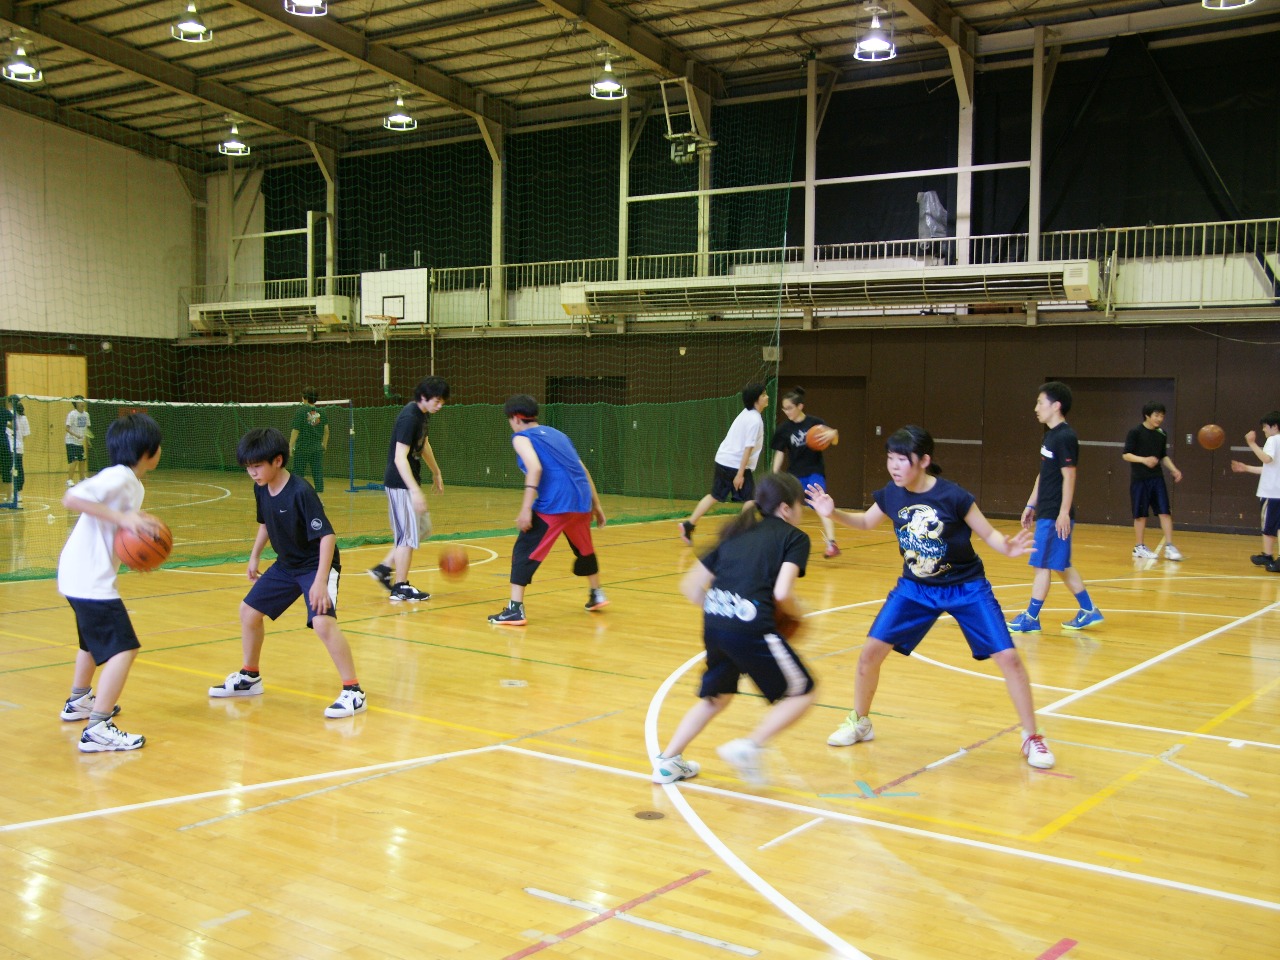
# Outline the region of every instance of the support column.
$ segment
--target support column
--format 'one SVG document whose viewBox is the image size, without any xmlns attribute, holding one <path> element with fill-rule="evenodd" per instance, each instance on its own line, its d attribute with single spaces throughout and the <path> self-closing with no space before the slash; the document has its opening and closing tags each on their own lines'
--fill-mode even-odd
<svg viewBox="0 0 1280 960">
<path fill-rule="evenodd" d="M 957 173 L 956 190 L 956 208 L 954 217 L 956 244 L 956 263 L 962 265 L 971 264 L 970 240 L 972 235 L 972 182 L 973 174 L 970 169 L 962 169 Z M 972 101 L 967 105 L 960 105 L 959 112 L 956 165 L 962 168 L 972 167 L 973 161 L 973 137 L 974 107 Z"/>
<path fill-rule="evenodd" d="M 811 273 L 815 268 L 816 207 L 816 185 L 817 95 L 816 83 L 817 73 L 817 58 L 810 54 L 807 64 L 806 88 L 805 162 L 804 207 L 803 270 Z"/>
<path fill-rule="evenodd" d="M 618 217 L 617 280 L 626 280 L 628 276 L 629 214 L 629 162 L 631 153 L 630 142 L 631 136 L 628 99 L 624 98 L 620 104 L 620 149 L 619 172 Z"/>
<path fill-rule="evenodd" d="M 490 277 L 488 315 L 490 324 L 501 326 L 507 323 L 507 299 L 503 255 L 504 215 L 503 188 L 505 161 L 503 126 L 483 118 L 478 118 L 478 124 L 491 158 L 492 180 Z"/>
<path fill-rule="evenodd" d="M 1041 261 L 1041 214 L 1042 140 L 1045 72 L 1044 68 L 1045 30 L 1043 26 L 1038 26 L 1033 29 L 1033 43 L 1031 127 L 1028 210 L 1028 261 L 1033 263 Z"/>
<path fill-rule="evenodd" d="M 697 261 L 696 275 L 700 277 L 708 276 L 709 264 L 711 197 L 707 192 L 700 192 L 697 199 Z M 707 191 L 711 189 L 711 158 L 710 151 L 700 147 L 698 151 L 698 190 Z"/>
<path fill-rule="evenodd" d="M 337 151 L 309 141 L 309 147 L 326 182 L 325 235 L 326 244 L 325 255 L 325 294 L 333 296 L 336 258 L 336 231 L 335 227 L 336 207 Z M 313 233 L 308 231 L 308 245 L 313 243 Z M 308 264 L 312 262 L 310 249 L 308 255 Z M 309 295 L 316 296 L 313 289 Z"/>
</svg>

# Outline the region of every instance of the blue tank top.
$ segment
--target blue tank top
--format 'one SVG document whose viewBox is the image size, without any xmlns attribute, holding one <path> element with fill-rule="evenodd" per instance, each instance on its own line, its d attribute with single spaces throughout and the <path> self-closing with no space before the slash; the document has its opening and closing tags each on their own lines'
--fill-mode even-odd
<svg viewBox="0 0 1280 960">
<path fill-rule="evenodd" d="M 591 511 L 591 494 L 586 472 L 570 439 L 563 432 L 539 424 L 514 436 L 523 436 L 531 442 L 542 466 L 538 497 L 533 506 L 535 512 L 546 514 L 583 513 Z M 522 472 L 527 473 L 526 467 L 517 453 L 518 466 Z"/>
</svg>

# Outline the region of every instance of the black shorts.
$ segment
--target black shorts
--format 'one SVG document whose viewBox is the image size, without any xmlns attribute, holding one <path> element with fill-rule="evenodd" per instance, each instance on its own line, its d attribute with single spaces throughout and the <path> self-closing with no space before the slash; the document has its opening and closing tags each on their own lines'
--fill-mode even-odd
<svg viewBox="0 0 1280 960">
<path fill-rule="evenodd" d="M 309 592 L 317 574 L 314 570 L 291 573 L 283 569 L 278 562 L 263 572 L 244 599 L 246 604 L 274 621 L 281 615 L 301 596 L 307 608 L 307 626 L 311 627 L 315 613 L 310 605 Z M 339 570 L 330 569 L 328 591 L 331 606 L 326 616 L 336 617 Z"/>
<path fill-rule="evenodd" d="M 67 597 L 76 619 L 80 649 L 91 654 L 96 665 L 100 666 L 119 653 L 139 649 L 140 644 L 122 599 L 98 600 Z"/>
<path fill-rule="evenodd" d="M 67 463 L 81 462 L 85 461 L 85 451 L 83 445 L 69 444 L 65 444 Z"/>
<path fill-rule="evenodd" d="M 1131 481 L 1131 496 L 1133 515 L 1135 519 L 1144 518 L 1152 514 L 1159 516 L 1171 514 L 1168 492 L 1163 475 Z"/>
<path fill-rule="evenodd" d="M 1261 512 L 1261 531 L 1264 536 L 1276 536 L 1280 531 L 1280 499 L 1270 498 L 1260 498 Z"/>
<path fill-rule="evenodd" d="M 760 634 L 747 631 L 719 631 L 708 629 L 703 632 L 706 651 L 706 665 L 699 692 L 700 698 L 737 693 L 739 680 L 742 674 L 749 676 L 770 704 L 786 697 L 803 695 L 813 689 L 814 682 L 806 667 L 785 639 L 775 633 Z"/>
<path fill-rule="evenodd" d="M 736 468 L 730 468 L 716 462 L 711 495 L 717 501 L 723 502 L 727 501 L 742 503 L 752 499 L 754 495 L 754 481 L 751 469 L 745 469 L 743 483 L 741 490 L 734 490 L 733 483 L 737 473 Z"/>
</svg>

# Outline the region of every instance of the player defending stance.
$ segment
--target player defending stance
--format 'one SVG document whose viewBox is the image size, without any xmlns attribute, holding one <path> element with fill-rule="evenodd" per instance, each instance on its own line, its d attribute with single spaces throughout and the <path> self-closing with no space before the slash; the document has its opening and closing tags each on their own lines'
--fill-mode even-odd
<svg viewBox="0 0 1280 960">
<path fill-rule="evenodd" d="M 1260 475 L 1256 494 L 1261 503 L 1262 553 L 1251 556 L 1254 565 L 1263 566 L 1270 572 L 1280 573 L 1280 559 L 1275 555 L 1277 535 L 1280 531 L 1280 411 L 1272 411 L 1261 419 L 1265 440 L 1263 448 L 1258 446 L 1256 431 L 1249 431 L 1245 437 L 1246 442 L 1259 461 L 1260 465 L 1249 465 L 1237 460 L 1231 460 L 1232 472 Z"/>
<path fill-rule="evenodd" d="M 762 413 L 769 403 L 765 385 L 758 383 L 752 383 L 745 386 L 742 392 L 743 411 L 737 416 L 716 453 L 712 491 L 701 499 L 688 519 L 679 523 L 680 537 L 685 544 L 691 545 L 696 523 L 716 502 L 730 501 L 742 503 L 752 500 L 754 489 L 753 473 L 763 446 L 764 428 Z"/>
<path fill-rule="evenodd" d="M 73 409 L 66 417 L 64 440 L 68 465 L 66 487 L 72 487 L 76 482 L 85 480 L 86 474 L 86 453 L 91 441 L 90 421 L 86 402 L 82 396 L 77 395 L 73 400 Z"/>
<path fill-rule="evenodd" d="M 1165 559 L 1180 562 L 1184 557 L 1173 543 L 1173 528 L 1168 490 L 1160 467 L 1167 469 L 1176 484 L 1183 476 L 1167 454 L 1167 437 L 1162 427 L 1166 414 L 1165 405 L 1152 401 L 1143 406 L 1143 422 L 1128 432 L 1122 458 L 1131 464 L 1131 495 L 1136 543 L 1132 553 L 1134 559 L 1156 559 L 1160 550 L 1154 552 L 1146 548 L 1144 540 L 1148 516 L 1154 511 L 1162 527 Z"/>
<path fill-rule="evenodd" d="M 493 624 L 519 626 L 527 623 L 523 601 L 525 590 L 560 534 L 564 533 L 575 556 L 573 574 L 589 578 L 589 595 L 584 609 L 595 612 L 609 603 L 603 591 L 590 530 L 591 519 L 601 528 L 607 521 L 592 478 L 569 438 L 559 430 L 538 424 L 538 402 L 529 395 L 514 395 L 505 402 L 504 411 L 513 434 L 512 442 L 525 482 L 521 507 L 515 521 L 520 533 L 513 547 L 509 605 L 487 618 Z"/>
<path fill-rule="evenodd" d="M 288 444 L 282 433 L 274 428 L 255 428 L 244 435 L 237 446 L 237 459 L 253 480 L 258 526 L 246 573 L 253 586 L 240 605 L 243 668 L 230 674 L 223 684 L 208 688 L 210 698 L 258 696 L 264 692 L 258 665 L 264 640 L 264 616 L 275 620 L 302 596 L 307 607 L 307 625 L 321 638 L 339 674 L 343 688 L 337 699 L 323 711 L 328 718 L 350 717 L 366 709 L 366 696 L 357 679 L 351 650 L 336 620 L 336 605 L 341 565 L 334 532 L 317 494 L 308 484 L 287 470 Z M 261 553 L 269 541 L 278 558 L 262 573 L 259 569 Z"/>
<path fill-rule="evenodd" d="M 1079 450 L 1078 436 L 1064 418 L 1072 406 L 1072 392 L 1066 384 L 1055 381 L 1040 386 L 1034 411 L 1038 420 L 1048 428 L 1042 440 L 1040 471 L 1021 519 L 1022 527 L 1030 530 L 1034 518 L 1035 549 L 1029 557 L 1029 563 L 1036 571 L 1033 580 L 1032 597 L 1026 610 L 1007 625 L 1010 632 L 1027 633 L 1041 631 L 1039 615 L 1049 591 L 1052 571 L 1056 571 L 1079 602 L 1079 610 L 1073 619 L 1061 625 L 1068 629 L 1081 629 L 1103 621 L 1103 616 L 1094 606 L 1079 573 L 1071 564 L 1071 546 L 1074 521 L 1074 498 Z"/>
<path fill-rule="evenodd" d="M 870 530 L 888 516 L 893 523 L 903 558 L 903 574 L 873 623 L 858 662 L 853 711 L 827 741 L 832 746 L 846 746 L 875 738 L 869 715 L 883 663 L 892 650 L 909 656 L 944 612 L 955 618 L 976 660 L 994 659 L 1004 676 L 1007 688 L 1022 725 L 1022 754 L 1031 766 L 1044 769 L 1054 766 L 1054 757 L 1036 727 L 1034 705 L 1028 675 L 1005 625 L 1003 614 L 970 539 L 974 533 L 1003 555 L 1013 557 L 1028 551 L 1031 534 L 1025 528 L 1009 539 L 994 529 L 979 509 L 972 494 L 952 482 L 940 478 L 941 469 L 932 461 L 933 439 L 922 427 L 908 426 L 897 431 L 886 441 L 887 466 L 892 482 L 873 495 L 874 504 L 864 513 L 835 512 L 833 500 L 816 484 L 805 490 L 814 509 L 856 529 Z"/>
<path fill-rule="evenodd" d="M 762 749 L 768 740 L 800 719 L 815 699 L 815 683 L 806 666 L 784 638 L 776 632 L 776 613 L 799 617 L 791 592 L 796 578 L 804 575 L 810 548 L 809 536 L 797 528 L 804 507 L 800 483 L 788 472 L 766 475 L 756 487 L 754 506 L 723 525 L 718 545 L 689 570 L 680 585 L 685 597 L 703 609 L 706 664 L 698 696 L 700 700 L 685 714 L 665 750 L 653 759 L 653 782 L 668 783 L 697 776 L 701 766 L 682 757 L 682 751 L 734 699 L 742 673 L 748 675 L 772 706 L 748 737 L 731 741 L 717 749 L 721 758 L 735 767 L 743 780 L 758 787 L 766 783 Z"/>
<path fill-rule="evenodd" d="M 384 482 L 394 546 L 383 561 L 367 572 L 389 591 L 391 602 L 416 602 L 430 599 L 430 594 L 418 590 L 407 583 L 413 551 L 431 535 L 431 521 L 427 503 L 421 488 L 421 464 L 424 458 L 432 472 L 434 488 L 438 494 L 443 492 L 443 479 L 428 438 L 428 417 L 440 410 L 449 396 L 449 386 L 443 378 L 432 376 L 421 381 L 415 389 L 414 400 L 403 408 L 395 421 L 389 446 Z"/>
<path fill-rule="evenodd" d="M 815 484 L 826 490 L 823 451 L 811 449 L 807 444 L 807 433 L 814 425 L 824 428 L 829 438 L 828 443 L 838 440 L 838 431 L 826 425 L 824 420 L 806 414 L 804 408 L 805 390 L 797 385 L 783 395 L 780 408 L 786 419 L 775 430 L 771 444 L 774 454 L 772 469 L 776 473 L 782 470 L 784 458 L 789 461 L 787 470 L 799 480 L 802 489 Z M 824 557 L 831 558 L 839 556 L 840 552 L 835 539 L 833 521 L 828 517 L 821 517 L 825 546 Z"/>
<path fill-rule="evenodd" d="M 324 457 L 329 439 L 329 425 L 327 413 L 315 405 L 319 395 L 315 387 L 309 386 L 302 393 L 304 404 L 296 411 L 291 427 L 289 439 L 289 452 L 299 476 L 304 477 L 310 472 L 313 486 L 318 494 L 324 491 Z"/>
<path fill-rule="evenodd" d="M 111 719 L 119 712 L 118 701 L 140 644 L 117 588 L 118 561 L 113 550 L 117 528 L 122 527 L 140 535 L 159 531 L 158 520 L 140 511 L 145 492 L 141 481 L 160 461 L 162 436 L 156 421 L 143 413 L 121 416 L 108 429 L 106 440 L 111 466 L 65 492 L 62 505 L 81 514 L 61 553 L 58 568 L 58 591 L 67 599 L 75 615 L 79 641 L 70 694 L 61 711 L 63 721 L 89 720 L 79 742 L 79 750 L 86 753 L 139 749 L 146 738 L 119 730 Z M 90 691 L 95 668 L 101 667 L 97 697 Z"/>
</svg>

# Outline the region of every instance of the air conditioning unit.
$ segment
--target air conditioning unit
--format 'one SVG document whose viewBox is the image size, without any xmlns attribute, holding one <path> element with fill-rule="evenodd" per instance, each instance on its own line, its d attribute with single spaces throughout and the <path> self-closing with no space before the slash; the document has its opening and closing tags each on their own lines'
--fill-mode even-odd
<svg viewBox="0 0 1280 960">
<path fill-rule="evenodd" d="M 192 329 L 203 332 L 222 333 L 234 330 L 238 332 L 267 332 L 276 333 L 318 325 L 333 326 L 350 324 L 352 316 L 352 298 L 345 296 L 321 296 L 306 298 L 287 298 L 257 301 L 236 301 L 190 305 L 189 320 Z"/>
</svg>

